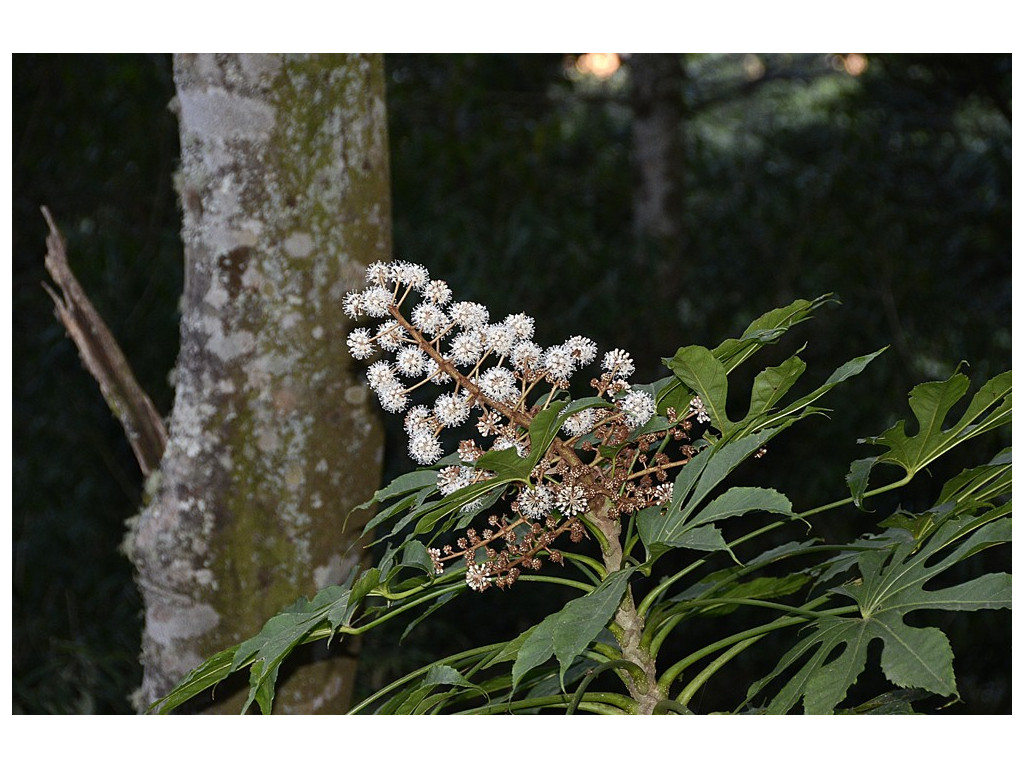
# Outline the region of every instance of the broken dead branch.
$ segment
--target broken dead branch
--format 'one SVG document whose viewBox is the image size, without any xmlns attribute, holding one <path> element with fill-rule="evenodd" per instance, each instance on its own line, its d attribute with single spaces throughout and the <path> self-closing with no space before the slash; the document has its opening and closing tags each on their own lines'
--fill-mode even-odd
<svg viewBox="0 0 1024 768">
<path fill-rule="evenodd" d="M 77 347 L 85 367 L 96 380 L 111 411 L 120 421 L 144 476 L 148 475 L 159 466 L 167 441 L 166 428 L 152 401 L 138 383 L 127 360 L 106 324 L 98 314 L 71 270 L 67 259 L 66 242 L 57 227 L 49 210 L 43 205 L 42 213 L 49 226 L 45 267 L 60 290 L 61 295 L 44 283 L 44 287 L 54 301 L 56 315 Z"/>
</svg>

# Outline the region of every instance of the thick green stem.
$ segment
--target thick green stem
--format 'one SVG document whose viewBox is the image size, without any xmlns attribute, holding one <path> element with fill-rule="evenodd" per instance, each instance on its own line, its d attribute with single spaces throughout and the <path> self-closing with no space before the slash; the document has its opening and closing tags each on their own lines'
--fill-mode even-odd
<svg viewBox="0 0 1024 768">
<path fill-rule="evenodd" d="M 611 629 L 619 643 L 622 653 L 621 659 L 631 663 L 634 673 L 625 675 L 624 681 L 631 697 L 636 703 L 636 714 L 653 714 L 655 707 L 663 697 L 658 689 L 655 662 L 642 643 L 644 628 L 644 618 L 637 611 L 631 589 L 627 586 L 625 593 L 617 609 Z M 601 534 L 603 559 L 608 575 L 623 568 L 623 553 L 620 540 L 621 527 L 618 519 L 612 520 L 607 515 L 607 508 L 597 510 L 590 520 Z"/>
</svg>

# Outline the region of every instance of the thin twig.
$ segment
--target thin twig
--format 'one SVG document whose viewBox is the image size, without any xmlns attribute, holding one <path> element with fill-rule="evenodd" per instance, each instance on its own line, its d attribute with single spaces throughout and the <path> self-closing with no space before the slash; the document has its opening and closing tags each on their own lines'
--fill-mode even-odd
<svg viewBox="0 0 1024 768">
<path fill-rule="evenodd" d="M 54 301 L 56 315 L 77 347 L 85 367 L 96 380 L 111 411 L 120 421 L 143 474 L 147 476 L 158 467 L 166 446 L 167 434 L 164 424 L 152 402 L 135 378 L 130 366 L 112 334 L 89 300 L 71 270 L 67 260 L 66 243 L 47 207 L 41 209 L 49 227 L 45 265 L 62 296 L 44 283 L 43 287 Z"/>
</svg>

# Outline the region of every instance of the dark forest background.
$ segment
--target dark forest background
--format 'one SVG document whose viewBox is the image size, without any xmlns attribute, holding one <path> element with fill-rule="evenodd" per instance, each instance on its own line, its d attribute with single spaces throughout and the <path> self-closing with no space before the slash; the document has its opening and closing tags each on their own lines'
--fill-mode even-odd
<svg viewBox="0 0 1024 768">
<path fill-rule="evenodd" d="M 668 241 L 637 230 L 634 205 L 642 174 L 632 143 L 639 111 L 635 76 L 644 58 L 623 56 L 619 70 L 604 78 L 587 71 L 580 55 L 387 55 L 395 256 L 424 264 L 451 283 L 458 297 L 486 303 L 494 316 L 523 311 L 536 317 L 540 344 L 583 332 L 605 349 L 629 348 L 638 364 L 636 382 L 660 378 L 659 361 L 687 343 L 713 346 L 771 308 L 833 291 L 841 301 L 737 375 L 748 377 L 806 344 L 807 382 L 820 381 L 843 361 L 890 344 L 887 354 L 830 396 L 831 418 L 791 431 L 760 469 L 801 509 L 840 497 L 850 460 L 873 453 L 856 442 L 909 415 L 905 397 L 913 384 L 948 376 L 961 362 L 976 385 L 1011 365 L 1011 55 L 678 55 L 675 85 L 657 98 L 670 107 L 679 151 L 674 171 L 681 183 Z M 174 94 L 169 55 L 15 55 L 13 59 L 13 708 L 24 713 L 128 713 L 128 695 L 139 682 L 140 601 L 119 544 L 144 490 L 132 453 L 54 314 L 42 284 L 45 227 L 39 206 L 48 205 L 69 241 L 70 262 L 162 414 L 170 410 L 183 271 L 174 175 L 178 160 L 177 125 L 167 106 Z M 362 687 L 366 692 L 446 649 L 512 637 L 540 618 L 546 600 L 521 587 L 487 601 L 473 621 L 443 611 L 399 642 L 401 628 L 366 639 Z M 1010 712 L 1010 615 L 1006 611 L 940 616 L 940 626 L 952 638 L 962 702 L 943 711 L 954 713 Z M 816 522 L 816 536 L 855 537 L 892 508 Z M 925 509 L 945 478 L 938 468 L 934 483 L 916 481 L 898 500 L 905 509 Z M 387 457 L 388 478 L 410 469 L 397 437 Z M 989 459 L 1002 436 L 993 434 L 989 453 L 954 457 L 960 467 Z M 1009 570 L 1009 551 L 986 553 L 990 567 Z M 745 686 L 755 672 L 737 664 L 735 685 Z M 712 690 L 698 706 L 710 711 L 717 704 Z"/>
</svg>

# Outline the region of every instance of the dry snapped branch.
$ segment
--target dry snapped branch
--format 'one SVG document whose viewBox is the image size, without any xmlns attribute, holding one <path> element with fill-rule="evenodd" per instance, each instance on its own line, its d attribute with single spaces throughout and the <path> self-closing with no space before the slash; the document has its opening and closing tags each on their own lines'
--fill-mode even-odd
<svg viewBox="0 0 1024 768">
<path fill-rule="evenodd" d="M 49 226 L 45 266 L 61 292 L 60 297 L 48 286 L 43 286 L 54 301 L 56 315 L 77 347 L 87 369 L 96 380 L 111 411 L 120 420 L 143 475 L 147 476 L 158 467 L 167 442 L 166 428 L 151 400 L 138 383 L 127 360 L 106 324 L 98 314 L 71 270 L 67 259 L 66 242 L 57 227 L 49 210 L 44 206 L 41 211 Z"/>
</svg>

